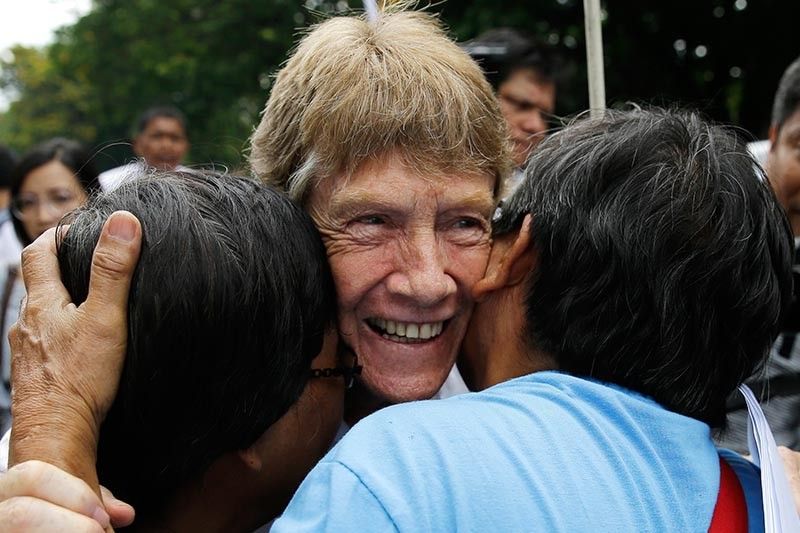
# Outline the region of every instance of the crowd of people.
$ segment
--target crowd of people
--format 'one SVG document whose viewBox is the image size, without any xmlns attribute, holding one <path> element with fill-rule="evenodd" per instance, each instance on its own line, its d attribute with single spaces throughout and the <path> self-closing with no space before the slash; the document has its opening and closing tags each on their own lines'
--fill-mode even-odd
<svg viewBox="0 0 800 533">
<path fill-rule="evenodd" d="M 781 359 L 797 359 L 783 345 L 794 340 L 793 236 L 800 124 L 800 60 L 789 67 L 777 92 L 765 173 L 734 128 L 711 123 L 696 112 L 632 107 L 551 129 L 559 78 L 547 51 L 513 30 L 494 30 L 460 46 L 449 39 L 435 18 L 415 11 L 386 11 L 376 19 L 355 16 L 330 18 L 306 33 L 277 76 L 249 149 L 251 176 L 226 175 L 182 166 L 189 147 L 184 116 L 172 108 L 152 108 L 138 121 L 132 147 L 142 160 L 98 176 L 81 147 L 64 139 L 48 141 L 13 165 L 9 219 L 16 241 L 5 277 L 2 324 L 10 344 L 2 352 L 7 407 L 13 389 L 13 429 L 3 440 L 10 468 L 0 476 L 0 531 L 102 531 L 110 525 L 132 531 L 454 531 L 459 530 L 764 531 L 761 473 L 753 463 L 713 442 L 725 429 L 736 387 Z M 790 477 L 800 477 L 797 454 L 785 454 Z"/>
</svg>

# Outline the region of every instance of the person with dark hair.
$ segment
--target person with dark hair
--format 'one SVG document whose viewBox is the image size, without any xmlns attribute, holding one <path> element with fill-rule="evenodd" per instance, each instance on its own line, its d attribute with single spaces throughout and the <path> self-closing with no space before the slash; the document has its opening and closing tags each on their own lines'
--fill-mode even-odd
<svg viewBox="0 0 800 533">
<path fill-rule="evenodd" d="M 172 106 L 154 106 L 144 111 L 136 120 L 132 137 L 132 148 L 134 153 L 141 161 L 113 168 L 100 174 L 100 182 L 104 190 L 110 190 L 117 186 L 128 177 L 141 173 L 143 166 L 154 170 L 167 171 L 176 169 L 183 170 L 182 164 L 190 146 L 187 133 L 187 123 L 184 113 Z"/>
<path fill-rule="evenodd" d="M 726 531 L 764 530 L 757 468 L 733 453 L 718 454 L 709 431 L 724 426 L 726 398 L 763 363 L 791 300 L 791 236 L 785 216 L 765 180 L 757 179 L 754 161 L 733 131 L 707 123 L 694 113 L 632 110 L 577 122 L 545 140 L 530 159 L 524 182 L 503 207 L 493 226 L 494 243 L 486 275 L 473 290 L 478 301 L 463 347 L 463 376 L 480 392 L 440 401 L 391 406 L 360 422 L 311 472 L 272 531 L 398 530 L 403 531 L 698 531 L 715 530 L 713 515 L 721 487 L 737 490 Z"/>
<path fill-rule="evenodd" d="M 13 230 L 16 242 L 9 243 L 4 254 L 8 259 L 0 268 L 0 332 L 3 336 L 0 345 L 0 374 L 2 381 L 0 388 L 0 430 L 4 431 L 10 427 L 10 404 L 2 399 L 10 392 L 10 351 L 8 343 L 8 330 L 18 317 L 20 301 L 24 295 L 24 287 L 19 275 L 20 251 L 46 230 L 56 225 L 62 216 L 83 204 L 92 193 L 98 190 L 97 174 L 87 152 L 78 142 L 63 138 L 54 138 L 39 144 L 26 153 L 15 167 L 11 177 L 11 220 L 7 223 Z M 0 226 L 0 235 L 5 231 Z"/>
<path fill-rule="evenodd" d="M 557 87 L 557 59 L 551 48 L 512 28 L 497 28 L 485 32 L 476 38 L 461 45 L 481 66 L 487 78 L 496 91 L 502 113 L 507 123 L 513 146 L 513 158 L 518 171 L 509 178 L 509 189 L 513 189 L 522 178 L 522 168 L 531 152 L 544 137 L 550 126 L 550 120 L 555 110 Z"/>
<path fill-rule="evenodd" d="M 800 57 L 788 66 L 781 79 L 774 98 L 769 136 L 770 146 L 765 167 L 770 178 L 775 184 L 779 198 L 786 209 L 794 234 L 800 236 L 800 155 L 797 150 L 800 143 Z"/>
<path fill-rule="evenodd" d="M 12 224 L 8 223 L 11 217 L 9 208 L 11 197 L 12 175 L 18 160 L 17 155 L 10 149 L 0 144 L 0 264 L 17 263 L 19 258 L 20 248 L 19 243 L 14 231 Z"/>
<path fill-rule="evenodd" d="M 795 303 L 783 322 L 781 334 L 773 347 L 764 372 L 749 383 L 763 403 L 763 409 L 778 444 L 794 448 L 800 447 L 800 341 L 798 335 L 800 328 L 800 254 L 797 247 L 800 236 L 800 57 L 788 66 L 781 78 L 774 98 L 768 144 L 763 163 L 770 181 L 788 216 L 795 238 Z M 742 401 L 735 397 L 729 404 L 731 410 L 729 429 L 718 438 L 721 445 L 740 451 L 746 450 L 748 414 Z"/>
<path fill-rule="evenodd" d="M 136 530 L 250 532 L 282 511 L 302 477 L 330 446 L 341 416 L 344 388 L 341 378 L 309 381 L 313 362 L 335 368 L 335 293 L 324 247 L 309 216 L 282 194 L 251 179 L 201 172 L 174 172 L 134 179 L 95 199 L 70 217 L 68 231 L 57 247 L 63 282 L 76 306 L 85 301 L 89 288 L 89 265 L 104 222 L 114 211 L 127 210 L 141 222 L 143 243 L 128 302 L 128 346 L 118 394 L 102 426 L 97 454 L 97 473 L 101 482 L 137 508 Z"/>
</svg>

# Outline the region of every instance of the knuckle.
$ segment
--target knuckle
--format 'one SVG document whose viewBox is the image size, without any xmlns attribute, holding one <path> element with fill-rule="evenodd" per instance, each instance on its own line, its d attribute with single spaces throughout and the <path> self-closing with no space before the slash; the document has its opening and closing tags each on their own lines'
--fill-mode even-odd
<svg viewBox="0 0 800 533">
<path fill-rule="evenodd" d="M 16 472 L 15 476 L 17 480 L 19 493 L 31 496 L 36 494 L 37 488 L 47 481 L 46 474 L 48 464 L 37 460 L 30 460 L 13 467 L 8 473 Z"/>
<path fill-rule="evenodd" d="M 21 266 L 24 271 L 30 270 L 31 266 L 35 264 L 37 260 L 38 252 L 37 244 L 35 243 L 24 248 L 21 254 Z"/>
<path fill-rule="evenodd" d="M 93 262 L 93 273 L 97 273 L 106 277 L 113 279 L 124 277 L 129 268 L 122 254 L 109 250 L 99 249 L 95 251 Z"/>
<path fill-rule="evenodd" d="M 32 526 L 36 512 L 34 508 L 32 499 L 23 497 L 13 497 L 0 503 L 0 524 L 2 524 L 0 531 L 28 531 Z"/>
</svg>

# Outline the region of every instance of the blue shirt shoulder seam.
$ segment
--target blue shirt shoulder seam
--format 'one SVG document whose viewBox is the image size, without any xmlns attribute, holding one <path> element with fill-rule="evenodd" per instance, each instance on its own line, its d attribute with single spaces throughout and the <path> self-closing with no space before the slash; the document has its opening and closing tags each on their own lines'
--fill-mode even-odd
<svg viewBox="0 0 800 533">
<path fill-rule="evenodd" d="M 385 515 L 393 525 L 395 531 L 400 532 L 399 528 L 394 519 L 388 511 L 381 500 L 364 480 L 352 469 L 346 464 L 338 460 L 332 459 L 330 463 L 338 465 L 346 470 L 362 485 L 378 504 Z"/>
</svg>

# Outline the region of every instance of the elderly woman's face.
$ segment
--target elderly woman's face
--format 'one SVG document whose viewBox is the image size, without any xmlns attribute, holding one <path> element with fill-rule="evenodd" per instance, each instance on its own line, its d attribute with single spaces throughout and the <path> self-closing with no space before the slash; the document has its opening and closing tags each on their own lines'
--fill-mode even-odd
<svg viewBox="0 0 800 533">
<path fill-rule="evenodd" d="M 473 303 L 469 295 L 471 287 L 484 273 L 490 247 L 490 220 L 493 209 L 493 177 L 486 175 L 418 176 L 405 167 L 396 156 L 362 166 L 348 179 L 343 176 L 324 182 L 311 193 L 308 206 L 325 242 L 337 289 L 339 305 L 339 327 L 341 339 L 355 351 L 363 365 L 362 380 L 372 392 L 389 401 L 396 402 L 428 398 L 440 388 L 454 362 L 469 319 Z"/>
</svg>

